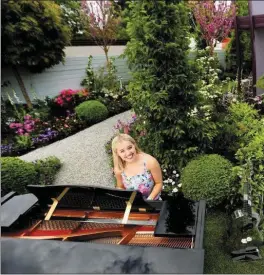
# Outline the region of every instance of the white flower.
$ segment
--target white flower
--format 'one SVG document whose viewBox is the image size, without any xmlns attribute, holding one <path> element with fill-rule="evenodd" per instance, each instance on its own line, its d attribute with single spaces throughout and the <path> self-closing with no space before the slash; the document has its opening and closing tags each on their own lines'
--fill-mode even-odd
<svg viewBox="0 0 264 275">
<path fill-rule="evenodd" d="M 176 187 L 171 191 L 174 193 L 178 192 L 178 189 Z"/>
<path fill-rule="evenodd" d="M 182 184 L 178 184 L 179 189 L 181 186 L 182 188 Z"/>
<path fill-rule="evenodd" d="M 172 183 L 174 181 L 172 179 L 168 179 L 168 182 Z"/>
<path fill-rule="evenodd" d="M 251 237 L 247 237 L 246 241 L 247 239 L 247 243 L 248 242 L 252 241 L 252 238 Z"/>
<path fill-rule="evenodd" d="M 176 174 L 176 177 L 179 177 L 179 174 Z"/>
<path fill-rule="evenodd" d="M 166 172 L 166 169 L 164 169 L 163 172 Z"/>
<path fill-rule="evenodd" d="M 175 185 L 175 183 L 176 182 L 172 181 L 172 185 Z"/>
<path fill-rule="evenodd" d="M 168 183 L 168 180 L 165 180 L 164 183 Z"/>
<path fill-rule="evenodd" d="M 247 242 L 247 239 L 243 239 L 240 241 L 244 244 L 248 243 Z"/>
<path fill-rule="evenodd" d="M 176 171 L 174 169 L 173 174 L 176 174 Z"/>
</svg>

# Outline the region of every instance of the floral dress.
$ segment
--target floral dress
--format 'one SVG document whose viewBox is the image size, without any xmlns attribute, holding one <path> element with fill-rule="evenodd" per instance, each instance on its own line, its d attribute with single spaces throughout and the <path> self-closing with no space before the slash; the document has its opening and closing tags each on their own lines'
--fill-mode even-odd
<svg viewBox="0 0 264 275">
<path fill-rule="evenodd" d="M 126 176 L 124 170 L 121 174 L 122 178 L 122 182 L 126 190 L 137 191 L 141 192 L 143 196 L 144 199 L 147 199 L 151 192 L 155 184 L 151 172 L 147 169 L 145 160 L 144 163 L 144 172 L 141 174 L 136 175 L 132 176 Z M 159 199 L 160 194 L 154 198 L 155 200 Z"/>
</svg>

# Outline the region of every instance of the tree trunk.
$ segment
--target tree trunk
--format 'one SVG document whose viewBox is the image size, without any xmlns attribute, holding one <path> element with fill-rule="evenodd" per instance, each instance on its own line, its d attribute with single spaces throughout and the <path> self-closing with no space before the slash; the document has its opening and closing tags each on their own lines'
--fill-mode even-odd
<svg viewBox="0 0 264 275">
<path fill-rule="evenodd" d="M 110 65 L 109 61 L 108 50 L 107 46 L 104 46 L 103 48 L 105 53 L 107 65 L 108 72 L 109 71 L 109 67 Z"/>
<path fill-rule="evenodd" d="M 19 86 L 26 101 L 28 107 L 31 108 L 32 108 L 32 103 L 25 86 L 22 78 L 19 72 L 17 67 L 15 66 L 12 67 L 12 68 L 15 76 L 18 82 Z"/>
</svg>

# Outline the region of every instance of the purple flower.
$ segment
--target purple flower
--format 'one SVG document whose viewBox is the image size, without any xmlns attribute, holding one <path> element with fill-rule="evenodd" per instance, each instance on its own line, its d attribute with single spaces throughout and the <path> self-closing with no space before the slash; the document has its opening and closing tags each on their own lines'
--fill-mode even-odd
<svg viewBox="0 0 264 275">
<path fill-rule="evenodd" d="M 1 153 L 3 154 L 7 153 L 11 153 L 13 149 L 13 144 L 9 144 L 5 145 L 1 145 Z"/>
</svg>

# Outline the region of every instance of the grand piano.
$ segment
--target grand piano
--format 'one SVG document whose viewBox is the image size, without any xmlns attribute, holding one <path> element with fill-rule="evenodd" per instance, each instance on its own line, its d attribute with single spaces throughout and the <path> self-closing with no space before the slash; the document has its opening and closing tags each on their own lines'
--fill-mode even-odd
<svg viewBox="0 0 264 275">
<path fill-rule="evenodd" d="M 203 238 L 205 211 L 205 201 L 192 201 L 185 198 L 181 192 L 173 196 L 163 195 L 163 201 L 145 201 L 140 192 L 90 186 L 63 185 L 43 186 L 28 185 L 27 189 L 29 193 L 22 195 L 12 195 L 2 200 L 1 223 L 2 236 L 1 241 L 1 260 L 2 272 L 7 274 L 24 273 L 136 273 L 167 273 L 182 274 L 186 273 L 199 274 L 203 273 L 204 259 Z"/>
</svg>

